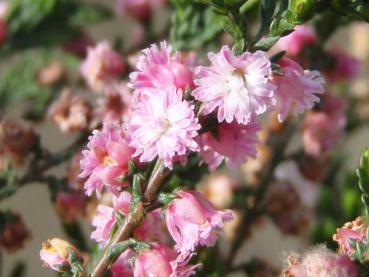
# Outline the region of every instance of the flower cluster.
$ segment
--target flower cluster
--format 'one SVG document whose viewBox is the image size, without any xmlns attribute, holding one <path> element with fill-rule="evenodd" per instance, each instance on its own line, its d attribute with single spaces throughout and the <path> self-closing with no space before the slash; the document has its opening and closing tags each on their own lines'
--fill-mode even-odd
<svg viewBox="0 0 369 277">
<path fill-rule="evenodd" d="M 219 53 L 209 53 L 210 64 L 197 66 L 193 56 L 175 52 L 169 44 L 162 42 L 159 46 L 151 45 L 138 57 L 134 72 L 129 75 L 130 80 L 127 87 L 117 79 L 124 69 L 123 59 L 106 43 L 98 44 L 96 48 L 90 48 L 81 69 L 89 86 L 95 90 L 103 90 L 105 98 L 100 100 L 99 115 L 103 119 L 101 128 L 93 131 L 86 148 L 82 152 L 80 177 L 84 180 L 84 192 L 90 197 L 95 191 L 99 202 L 91 222 L 95 229 L 90 236 L 102 248 L 106 247 L 122 225 L 123 220 L 131 220 L 134 216 L 136 225 L 124 247 L 110 262 L 113 276 L 191 276 L 199 265 L 188 265 L 191 258 L 197 254 L 198 246 L 212 247 L 217 242 L 220 228 L 233 219 L 233 212 L 229 210 L 217 210 L 204 195 L 194 190 L 177 189 L 159 199 L 159 206 L 149 210 L 151 200 L 138 192 L 147 187 L 146 178 L 149 171 L 155 179 L 157 167 L 152 169 L 153 162 L 162 167 L 164 171 L 175 170 L 179 162 L 185 167 L 190 159 L 197 156 L 196 164 L 206 164 L 210 171 L 216 170 L 224 161 L 231 166 L 245 163 L 249 157 L 255 157 L 257 153 L 256 147 L 260 142 L 257 134 L 261 129 L 261 115 L 268 113 L 277 113 L 280 123 L 290 115 L 296 115 L 310 109 L 318 102 L 324 91 L 324 78 L 316 71 L 303 70 L 301 66 L 289 58 L 283 58 L 273 65 L 265 52 L 259 51 L 235 55 L 228 46 L 223 46 Z M 72 211 L 81 211 L 78 195 L 58 193 L 57 198 L 58 209 L 72 212 L 64 214 L 66 221 L 73 220 Z M 54 263 L 43 254 L 44 259 L 53 269 L 60 269 L 59 265 Z M 72 169 L 71 174 L 71 184 L 78 184 Z M 73 105 L 64 105 L 62 110 L 72 111 Z M 129 1 L 123 1 L 127 11 L 131 8 Z M 110 200 L 104 203 L 102 195 L 107 195 Z M 64 255 L 58 264 L 66 262 Z M 62 207 L 70 201 L 69 209 Z M 326 104 L 328 112 L 332 105 Z M 143 1 L 134 4 L 148 4 Z M 338 114 L 332 111 L 332 118 Z M 231 195 L 234 188 L 229 187 Z"/>
</svg>

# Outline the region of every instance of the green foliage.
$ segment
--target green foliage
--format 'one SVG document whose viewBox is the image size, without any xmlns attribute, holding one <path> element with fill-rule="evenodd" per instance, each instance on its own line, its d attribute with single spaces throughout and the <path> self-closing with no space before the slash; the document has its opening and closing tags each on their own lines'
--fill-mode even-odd
<svg viewBox="0 0 369 277">
<path fill-rule="evenodd" d="M 12 0 L 10 4 L 9 12 L 7 16 L 7 21 L 9 30 L 7 39 L 0 49 L 3 55 L 15 50 L 18 50 L 30 47 L 43 46 L 43 47 L 57 45 L 79 33 L 81 27 L 87 24 L 96 23 L 109 17 L 112 13 L 102 5 L 79 2 L 70 0 Z"/>
<path fill-rule="evenodd" d="M 369 22 L 369 2 L 364 0 L 332 0 L 332 6 L 339 12 L 344 15 L 352 17 Z"/>
<path fill-rule="evenodd" d="M 212 41 L 215 36 L 220 33 L 222 27 L 221 22 L 223 17 L 221 15 L 217 14 L 210 8 L 202 4 L 196 3 L 192 0 L 171 0 L 174 9 L 172 13 L 170 36 L 171 41 L 176 49 L 181 50 L 190 50 L 199 49 L 205 46 Z"/>
<path fill-rule="evenodd" d="M 72 56 L 64 53 L 59 55 L 53 52 L 46 50 L 29 50 L 20 55 L 13 60 L 8 62 L 7 66 L 1 70 L 0 79 L 0 111 L 4 110 L 8 106 L 21 101 L 28 100 L 30 105 L 30 109 L 27 114 L 37 118 L 42 115 L 50 101 L 54 97 L 54 93 L 50 87 L 43 87 L 38 84 L 37 79 L 38 72 L 50 62 L 54 59 L 58 59 L 62 60 L 65 66 L 72 68 L 76 66 L 77 60 Z"/>
<path fill-rule="evenodd" d="M 359 168 L 357 170 L 357 174 L 359 178 L 359 187 L 362 193 L 361 198 L 363 204 L 367 215 L 369 215 L 369 149 L 365 149 L 362 154 Z"/>
</svg>

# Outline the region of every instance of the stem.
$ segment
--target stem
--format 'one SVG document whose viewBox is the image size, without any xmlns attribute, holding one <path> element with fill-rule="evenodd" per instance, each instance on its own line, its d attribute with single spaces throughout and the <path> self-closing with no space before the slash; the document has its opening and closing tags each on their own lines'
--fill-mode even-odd
<svg viewBox="0 0 369 277">
<path fill-rule="evenodd" d="M 239 10 L 241 15 L 246 13 L 254 8 L 259 2 L 259 0 L 249 0 L 243 4 L 240 8 Z"/>
<path fill-rule="evenodd" d="M 169 172 L 165 167 L 163 163 L 163 162 L 158 160 L 153 170 L 152 174 L 150 178 L 145 192 L 144 197 L 146 203 L 151 203 L 154 199 L 158 190 L 159 190 L 161 184 L 167 176 Z"/>
<path fill-rule="evenodd" d="M 130 211 L 128 215 L 125 219 L 123 223 L 118 229 L 112 240 L 107 244 L 101 257 L 94 269 L 90 277 L 102 277 L 109 267 L 110 266 L 109 251 L 113 245 L 120 242 L 128 239 L 131 235 L 134 230 L 137 226 L 143 219 L 146 213 L 152 209 L 151 205 L 155 205 L 155 203 L 151 203 L 155 198 L 157 192 L 168 173 L 168 170 L 164 166 L 162 162 L 158 160 L 153 170 L 146 189 L 144 196 L 144 200 L 147 207 L 145 210 L 143 201 L 139 201 L 135 207 L 131 207 Z"/>
<path fill-rule="evenodd" d="M 294 130 L 294 126 L 292 124 L 288 124 L 283 134 L 275 136 L 270 136 L 269 143 L 273 149 L 273 155 L 270 160 L 268 164 L 263 172 L 259 186 L 255 194 L 254 203 L 252 207 L 247 211 L 245 213 L 238 229 L 238 235 L 231 245 L 231 249 L 228 257 L 225 264 L 226 269 L 230 269 L 232 267 L 232 263 L 238 251 L 243 244 L 242 243 L 250 229 L 254 220 L 262 213 L 262 209 L 264 205 L 264 196 L 270 184 L 273 179 L 273 174 L 276 167 L 279 163 L 290 138 L 292 135 Z"/>
</svg>

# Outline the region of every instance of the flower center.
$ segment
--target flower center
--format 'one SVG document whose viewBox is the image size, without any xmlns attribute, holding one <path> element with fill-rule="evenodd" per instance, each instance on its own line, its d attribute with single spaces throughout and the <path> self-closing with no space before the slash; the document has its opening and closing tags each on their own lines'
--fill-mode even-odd
<svg viewBox="0 0 369 277">
<path fill-rule="evenodd" d="M 103 164 L 106 165 L 111 165 L 116 164 L 115 160 L 111 159 L 113 158 L 109 156 L 106 156 L 103 160 Z"/>
</svg>

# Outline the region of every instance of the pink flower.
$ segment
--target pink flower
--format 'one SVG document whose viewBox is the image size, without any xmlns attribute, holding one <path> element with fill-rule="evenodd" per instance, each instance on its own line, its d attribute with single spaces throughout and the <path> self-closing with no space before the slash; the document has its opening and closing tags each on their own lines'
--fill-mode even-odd
<svg viewBox="0 0 369 277">
<path fill-rule="evenodd" d="M 311 112 L 306 115 L 303 122 L 302 139 L 305 152 L 316 157 L 330 150 L 340 141 L 343 136 L 344 129 L 346 124 L 346 118 L 345 111 L 346 105 L 342 98 L 329 95 L 323 104 L 321 112 Z"/>
<path fill-rule="evenodd" d="M 176 244 L 175 248 L 180 253 L 182 258 L 187 258 L 197 245 L 213 246 L 217 239 L 217 229 L 223 227 L 224 222 L 232 220 L 233 216 L 231 210 L 217 211 L 207 199 L 201 194 L 195 191 L 179 191 L 177 194 L 178 198 L 174 200 L 169 204 L 167 209 L 166 218 L 168 229 Z"/>
<path fill-rule="evenodd" d="M 225 159 L 227 163 L 232 166 L 246 162 L 247 157 L 255 157 L 257 152 L 256 147 L 259 141 L 257 137 L 257 133 L 261 128 L 259 123 L 254 118 L 249 123 L 245 125 L 234 122 L 230 123 L 221 123 L 216 131 L 218 137 L 216 137 L 210 132 L 203 134 L 199 139 L 199 144 L 201 148 L 200 154 L 203 158 L 203 162 L 207 163 L 211 171 L 214 171 L 222 162 Z"/>
<path fill-rule="evenodd" d="M 168 232 L 167 228 L 166 223 L 161 213 L 161 209 L 157 209 L 147 214 L 145 218 L 135 230 L 134 233 L 134 237 L 140 241 L 151 242 L 155 241 L 167 245 L 172 245 L 172 240 Z"/>
<path fill-rule="evenodd" d="M 79 175 L 82 179 L 88 177 L 84 187 L 87 195 L 90 196 L 94 190 L 96 193 L 99 198 L 105 185 L 111 193 L 117 194 L 120 187 L 125 187 L 129 185 L 117 178 L 129 174 L 129 161 L 133 152 L 133 151 L 128 145 L 122 129 L 119 125 L 109 124 L 104 124 L 102 130 L 94 130 L 87 145 L 88 150 L 82 150 L 83 158 L 81 161 L 81 165 L 82 173 Z"/>
<path fill-rule="evenodd" d="M 136 149 L 134 156 L 140 156 L 140 162 L 148 162 L 153 160 L 157 157 L 162 160 L 167 167 L 171 168 L 175 158 L 188 154 L 188 150 L 195 151 L 199 150 L 194 138 L 200 128 L 198 121 L 194 114 L 193 106 L 187 102 L 182 100 L 182 93 L 172 87 L 168 89 L 154 89 L 144 90 L 140 101 L 131 106 L 130 118 L 127 124 L 127 128 L 130 139 L 130 146 Z"/>
<path fill-rule="evenodd" d="M 144 54 L 139 57 L 137 64 L 137 71 L 130 74 L 130 82 L 129 86 L 134 89 L 155 88 L 168 88 L 174 86 L 183 90 L 185 90 L 187 86 L 192 87 L 193 85 L 193 74 L 189 66 L 182 62 L 178 54 L 176 53 L 172 54 L 173 51 L 172 46 L 163 41 L 161 42 L 159 47 L 154 44 L 149 48 L 142 50 Z"/>
<path fill-rule="evenodd" d="M 61 272 L 66 272 L 69 268 L 69 263 L 68 258 L 71 251 L 74 251 L 79 257 L 80 255 L 75 247 L 68 242 L 58 238 L 54 238 L 47 241 L 42 244 L 42 248 L 40 252 L 40 258 L 44 261 L 44 265 L 49 267 L 56 271 Z"/>
<path fill-rule="evenodd" d="M 273 82 L 276 87 L 275 95 L 277 99 L 277 104 L 276 108 L 278 112 L 278 118 L 281 123 L 283 121 L 289 112 L 295 115 L 302 113 L 305 109 L 311 109 L 315 103 L 321 101 L 317 95 L 318 94 L 324 94 L 324 80 L 318 71 L 303 70 L 299 64 L 288 58 L 282 58 L 279 63 L 283 76 L 279 76 L 277 75 L 273 76 Z"/>
<path fill-rule="evenodd" d="M 96 227 L 95 231 L 91 233 L 91 238 L 98 242 L 100 247 L 103 248 L 106 243 L 110 237 L 110 233 L 113 227 L 117 220 L 116 215 L 116 211 L 124 215 L 127 215 L 129 211 L 129 207 L 131 200 L 131 195 L 127 192 L 122 192 L 119 197 L 113 196 L 113 207 L 108 206 L 104 205 L 99 205 L 97 208 L 97 215 L 93 218 L 92 225 Z"/>
<path fill-rule="evenodd" d="M 331 71 L 327 72 L 327 77 L 332 81 L 349 80 L 354 78 L 359 74 L 360 68 L 360 64 L 358 60 L 347 53 L 341 49 L 337 48 L 333 50 L 332 49 L 332 54 L 335 59 L 334 69 Z"/>
<path fill-rule="evenodd" d="M 125 83 L 115 83 L 105 86 L 105 93 L 103 97 L 97 101 L 99 106 L 97 112 L 99 117 L 100 115 L 103 122 L 110 123 L 118 123 L 125 119 L 128 111 L 128 107 L 131 102 L 131 97 L 132 97 L 131 93 Z"/>
<path fill-rule="evenodd" d="M 134 273 L 135 277 L 149 276 L 172 277 L 187 277 L 195 274 L 195 269 L 199 266 L 187 266 L 184 264 L 180 264 L 175 261 L 177 255 L 175 251 L 163 245 L 159 244 L 153 244 L 151 248 L 140 252 L 136 258 Z"/>
<path fill-rule="evenodd" d="M 210 67 L 199 66 L 196 70 L 196 78 L 194 82 L 198 86 L 192 93 L 195 99 L 203 103 L 202 110 L 205 115 L 209 114 L 217 109 L 217 113 L 218 121 L 230 123 L 235 119 L 239 123 L 247 123 L 253 114 L 263 114 L 273 102 L 273 85 L 270 84 L 269 77 L 271 74 L 271 64 L 264 52 L 258 51 L 254 53 L 246 52 L 238 57 L 234 55 L 228 46 L 223 46 L 219 54 L 209 52 L 208 56 L 211 63 Z"/>
<path fill-rule="evenodd" d="M 340 252 L 348 256 L 354 260 L 356 254 L 356 249 L 351 246 L 350 241 L 357 242 L 361 244 L 368 244 L 368 236 L 367 238 L 368 227 L 365 222 L 363 217 L 359 216 L 361 217 L 356 218 L 353 222 L 349 222 L 345 223 L 343 227 L 337 229 L 336 234 L 334 234 L 333 239 L 339 244 Z M 365 260 L 368 260 L 369 253 L 363 253 L 365 256 Z"/>
<path fill-rule="evenodd" d="M 356 264 L 351 261 L 348 257 L 343 255 L 339 255 L 322 246 L 311 249 L 303 255 L 296 254 L 289 256 L 289 265 L 284 269 L 283 274 L 284 277 L 308 277 L 312 276 L 317 277 L 358 277 L 358 268 Z"/>
<path fill-rule="evenodd" d="M 313 44 L 316 43 L 317 39 L 315 32 L 315 31 L 312 26 L 306 25 L 299 25 L 301 26 L 296 26 L 293 32 L 286 36 L 281 38 L 274 47 L 280 51 L 286 51 L 288 55 L 294 56 L 299 54 L 303 49 L 305 45 L 309 44 Z"/>
<path fill-rule="evenodd" d="M 120 54 L 119 54 L 112 49 L 108 42 L 104 41 L 99 43 L 95 48 L 88 48 L 86 60 L 82 63 L 80 69 L 83 76 L 86 80 L 88 84 L 93 90 L 98 91 L 102 90 L 106 84 L 110 82 L 115 78 L 119 77 L 123 72 L 125 68 L 125 64 L 123 59 Z"/>
<path fill-rule="evenodd" d="M 134 251 L 130 249 L 125 250 L 114 263 L 111 267 L 112 275 L 114 277 L 133 277 L 133 266 L 131 260 L 131 259 L 134 255 Z"/>
</svg>

